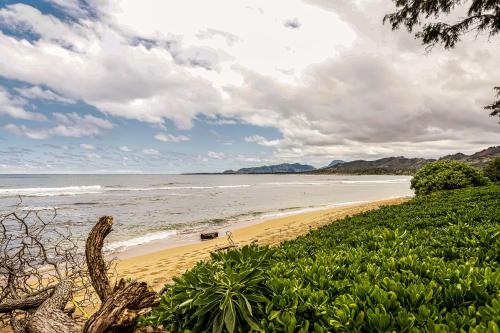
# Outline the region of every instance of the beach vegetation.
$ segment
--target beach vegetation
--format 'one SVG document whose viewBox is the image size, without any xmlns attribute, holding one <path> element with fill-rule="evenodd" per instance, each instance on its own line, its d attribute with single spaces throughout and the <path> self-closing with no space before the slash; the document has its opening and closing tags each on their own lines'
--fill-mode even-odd
<svg viewBox="0 0 500 333">
<path fill-rule="evenodd" d="M 415 190 L 415 195 L 425 195 L 437 191 L 447 190 L 486 185 L 489 181 L 480 170 L 473 167 L 463 162 L 448 160 L 442 160 L 427 164 L 417 171 L 417 172 L 411 181 L 411 188 Z"/>
<path fill-rule="evenodd" d="M 202 262 L 169 285 L 158 307 L 142 320 L 142 324 L 161 325 L 172 332 L 247 332 L 251 331 L 288 332 L 499 332 L 500 318 L 500 185 L 491 185 L 438 192 L 416 197 L 404 204 L 391 206 L 349 217 L 313 231 L 294 240 L 288 241 L 273 249 L 252 246 L 213 255 L 210 261 Z"/>
<path fill-rule="evenodd" d="M 484 174 L 492 181 L 498 183 L 500 183 L 500 157 L 496 157 L 487 164 L 483 170 Z"/>
<path fill-rule="evenodd" d="M 260 329 L 260 324 L 255 318 L 263 317 L 265 313 L 265 305 L 269 303 L 272 293 L 265 280 L 268 276 L 267 271 L 270 266 L 272 256 L 275 251 L 267 247 L 260 247 L 253 245 L 244 247 L 240 250 L 232 250 L 211 254 L 211 260 L 207 263 L 198 263 L 194 268 L 187 272 L 183 276 L 174 278 L 174 284 L 167 286 L 167 290 L 162 296 L 160 305 L 154 309 L 144 323 L 149 324 L 171 323 L 168 328 L 174 332 L 182 332 L 187 329 L 202 333 L 209 326 L 213 332 L 247 332 Z"/>
</svg>

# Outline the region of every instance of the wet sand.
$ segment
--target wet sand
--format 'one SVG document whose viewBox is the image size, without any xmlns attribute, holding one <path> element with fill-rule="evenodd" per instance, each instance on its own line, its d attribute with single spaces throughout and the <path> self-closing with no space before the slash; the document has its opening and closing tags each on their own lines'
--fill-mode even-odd
<svg viewBox="0 0 500 333">
<path fill-rule="evenodd" d="M 255 242 L 262 245 L 277 245 L 286 240 L 295 238 L 317 228 L 348 216 L 375 209 L 381 206 L 400 204 L 410 199 L 408 198 L 397 198 L 345 206 L 287 216 L 268 220 L 255 224 L 237 229 L 232 232 L 232 238 L 236 245 L 241 246 Z M 117 264 L 117 272 L 120 277 L 127 277 L 147 282 L 157 290 L 162 288 L 164 284 L 170 282 L 174 276 L 180 275 L 192 267 L 198 262 L 209 258 L 211 252 L 229 243 L 226 237 L 222 234 L 219 238 L 198 243 L 180 246 L 120 260 Z"/>
</svg>

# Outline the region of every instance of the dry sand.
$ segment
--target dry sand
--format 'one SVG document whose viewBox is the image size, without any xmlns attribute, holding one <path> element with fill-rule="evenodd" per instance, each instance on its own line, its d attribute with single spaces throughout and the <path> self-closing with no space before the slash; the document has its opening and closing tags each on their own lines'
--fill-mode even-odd
<svg viewBox="0 0 500 333">
<path fill-rule="evenodd" d="M 342 218 L 377 208 L 384 205 L 393 205 L 405 202 L 409 198 L 397 198 L 345 206 L 305 213 L 267 220 L 259 223 L 234 230 L 232 238 L 239 247 L 256 241 L 260 245 L 276 245 L 286 240 L 293 239 L 312 230 Z M 127 277 L 147 282 L 158 290 L 166 283 L 171 281 L 173 276 L 180 275 L 200 261 L 208 258 L 211 252 L 220 247 L 228 244 L 226 236 L 215 239 L 194 244 L 180 246 L 122 260 L 117 263 L 118 276 Z"/>
</svg>

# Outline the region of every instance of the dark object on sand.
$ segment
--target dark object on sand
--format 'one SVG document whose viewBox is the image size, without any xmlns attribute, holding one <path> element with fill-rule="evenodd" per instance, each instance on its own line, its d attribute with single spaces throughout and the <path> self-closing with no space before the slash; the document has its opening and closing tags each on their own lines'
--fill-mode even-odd
<svg viewBox="0 0 500 333">
<path fill-rule="evenodd" d="M 207 232 L 201 233 L 200 238 L 203 240 L 213 239 L 218 237 L 218 232 L 216 231 L 214 232 Z"/>
</svg>

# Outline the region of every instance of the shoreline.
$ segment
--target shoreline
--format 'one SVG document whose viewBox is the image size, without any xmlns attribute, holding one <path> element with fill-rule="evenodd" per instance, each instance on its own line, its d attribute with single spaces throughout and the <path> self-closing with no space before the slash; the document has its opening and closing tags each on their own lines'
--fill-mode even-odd
<svg viewBox="0 0 500 333">
<path fill-rule="evenodd" d="M 178 237 L 173 237 L 161 238 L 135 245 L 129 246 L 122 250 L 113 251 L 106 254 L 109 257 L 121 260 L 149 254 L 172 248 L 193 244 L 203 243 L 204 241 L 200 239 L 201 232 L 219 232 L 219 238 L 224 238 L 227 231 L 233 232 L 237 230 L 262 223 L 270 220 L 313 212 L 323 211 L 335 208 L 371 203 L 373 201 L 367 200 L 361 201 L 341 202 L 327 205 L 303 207 L 287 208 L 272 212 L 240 214 L 235 217 L 228 218 L 225 223 L 193 232 L 177 234 Z M 401 197 L 387 197 L 376 201 L 396 199 Z"/>
<path fill-rule="evenodd" d="M 238 247 L 254 243 L 261 245 L 277 245 L 284 241 L 296 238 L 322 226 L 343 218 L 370 210 L 376 209 L 381 206 L 398 204 L 408 201 L 411 197 L 399 197 L 381 200 L 332 206 L 329 208 L 312 210 L 304 212 L 269 218 L 264 217 L 259 221 L 246 221 L 240 225 L 236 225 L 227 229 L 232 231 L 232 239 Z M 227 236 L 219 233 L 220 237 L 212 240 L 183 243 L 179 243 L 167 248 L 156 249 L 151 247 L 151 243 L 144 246 L 142 250 L 138 248 L 133 255 L 122 254 L 118 256 L 117 268 L 118 277 L 130 278 L 148 282 L 154 289 L 159 289 L 166 283 L 170 282 L 174 276 L 182 275 L 185 271 L 191 268 L 198 262 L 210 258 L 210 253 L 220 247 L 228 244 Z M 146 252 L 145 249 L 149 244 L 149 248 Z"/>
</svg>

